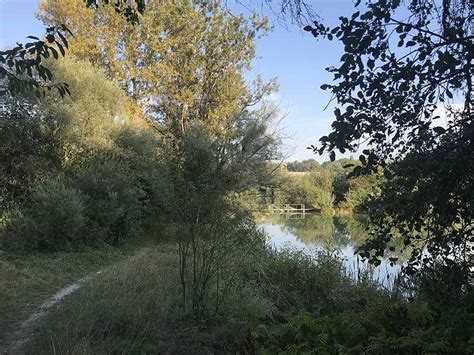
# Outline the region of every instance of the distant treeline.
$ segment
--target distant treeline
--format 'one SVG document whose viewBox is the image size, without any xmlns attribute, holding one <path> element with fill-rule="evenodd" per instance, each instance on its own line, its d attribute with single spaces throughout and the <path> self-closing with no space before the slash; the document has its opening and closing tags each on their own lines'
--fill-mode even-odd
<svg viewBox="0 0 474 355">
<path fill-rule="evenodd" d="M 314 159 L 305 159 L 307 160 L 298 161 L 294 161 L 286 163 L 286 167 L 288 171 L 293 172 L 307 172 L 317 168 L 321 166 L 319 162 Z"/>
</svg>

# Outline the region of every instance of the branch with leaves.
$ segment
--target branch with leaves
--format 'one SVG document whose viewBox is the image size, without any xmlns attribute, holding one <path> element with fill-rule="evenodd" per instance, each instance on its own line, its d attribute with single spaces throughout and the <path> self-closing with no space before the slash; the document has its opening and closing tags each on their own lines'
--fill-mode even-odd
<svg viewBox="0 0 474 355">
<path fill-rule="evenodd" d="M 319 146 L 310 147 L 317 153 L 329 152 L 332 160 L 336 159 L 336 152 L 357 151 L 362 140 L 367 147 L 359 156 L 362 166 L 355 167 L 352 175 L 368 174 L 383 169 L 386 180 L 380 195 L 373 198 L 370 217 L 375 226 L 372 231 L 373 237 L 358 252 L 378 265 L 389 242 L 396 234 L 404 240 L 404 248 L 412 249 L 412 256 L 406 270 L 413 271 L 421 267 L 434 267 L 441 261 L 445 265 L 452 265 L 452 255 L 470 255 L 474 239 L 471 228 L 468 232 L 458 229 L 460 225 L 473 223 L 472 189 L 474 172 L 474 122 L 472 112 L 472 90 L 474 35 L 472 26 L 474 14 L 472 3 L 465 1 L 445 0 L 441 3 L 431 0 L 402 1 L 398 0 L 367 0 L 363 12 L 356 9 L 351 17 L 339 17 L 340 25 L 331 28 L 318 21 L 304 28 L 316 37 L 340 41 L 345 49 L 338 66 L 327 68 L 334 76 L 334 80 L 320 88 L 330 91 L 337 105 L 334 111 L 335 119 L 330 133 L 320 138 Z M 446 113 L 446 123 L 438 123 L 442 108 Z M 465 272 L 469 272 L 467 265 L 458 264 Z M 468 260 L 463 256 L 455 260 Z"/>
</svg>

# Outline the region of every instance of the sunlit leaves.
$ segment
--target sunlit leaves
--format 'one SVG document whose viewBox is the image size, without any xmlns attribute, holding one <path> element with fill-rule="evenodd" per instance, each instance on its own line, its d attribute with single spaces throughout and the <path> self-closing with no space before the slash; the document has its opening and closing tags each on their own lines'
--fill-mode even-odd
<svg viewBox="0 0 474 355">
<path fill-rule="evenodd" d="M 117 13 L 119 13 L 123 16 L 130 22 L 134 24 L 139 23 L 139 15 L 145 11 L 146 5 L 146 0 L 112 0 L 114 1 L 106 0 L 84 0 L 86 6 L 95 9 L 102 5 L 112 5 Z"/>
<path fill-rule="evenodd" d="M 255 39 L 265 34 L 268 27 L 266 19 L 254 15 L 249 18 L 231 16 L 221 5 L 213 3 L 192 5 L 185 1 L 149 1 L 138 23 L 132 24 L 111 6 L 106 6 L 101 2 L 94 10 L 81 6 L 84 0 L 72 0 L 65 2 L 41 1 L 38 16 L 48 24 L 61 23 L 65 17 L 75 35 L 71 40 L 70 53 L 78 58 L 87 60 L 103 68 L 107 76 L 120 84 L 125 91 L 137 102 L 155 123 L 162 124 L 177 137 L 183 134 L 191 121 L 197 121 L 214 132 L 225 132 L 239 111 L 255 104 L 276 87 L 274 80 L 267 83 L 258 78 L 248 86 L 241 73 L 249 68 L 255 55 Z"/>
</svg>

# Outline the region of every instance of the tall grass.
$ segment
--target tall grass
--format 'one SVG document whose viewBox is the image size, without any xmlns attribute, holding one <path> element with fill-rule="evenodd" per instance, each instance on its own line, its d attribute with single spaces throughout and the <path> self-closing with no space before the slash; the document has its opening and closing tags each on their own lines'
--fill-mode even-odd
<svg viewBox="0 0 474 355">
<path fill-rule="evenodd" d="M 380 286 L 367 269 L 356 279 L 335 255 L 316 252 L 312 254 L 290 249 L 276 250 L 263 244 L 220 270 L 220 275 L 211 282 L 204 313 L 198 318 L 184 307 L 180 292 L 179 261 L 177 247 L 172 244 L 149 248 L 132 258 L 110 267 L 92 282 L 68 298 L 41 323 L 37 333 L 25 350 L 33 354 L 68 353 L 94 354 L 117 353 L 178 353 L 182 354 L 223 353 L 379 353 L 383 354 L 434 353 L 469 353 L 469 331 L 473 329 L 472 314 L 464 316 L 450 307 L 449 314 L 442 314 L 422 299 L 409 301 L 392 290 Z M 221 290 L 226 290 L 225 296 L 215 293 L 217 279 Z"/>
<path fill-rule="evenodd" d="M 147 248 L 134 257 L 111 267 L 77 292 L 67 298 L 40 328 L 38 335 L 28 347 L 27 351 L 33 353 L 91 353 L 132 352 L 139 350 L 160 349 L 161 344 L 166 337 L 172 336 L 172 330 L 169 326 L 171 320 L 180 320 L 179 304 L 177 304 L 179 288 L 177 261 L 176 254 L 159 252 L 155 249 Z"/>
<path fill-rule="evenodd" d="M 28 345 L 27 351 L 35 354 L 48 353 L 157 353 L 161 352 L 194 353 L 228 351 L 248 351 L 253 347 L 252 329 L 256 329 L 260 323 L 305 309 L 317 313 L 324 314 L 347 308 L 347 304 L 358 300 L 365 292 L 371 300 L 376 297 L 376 292 L 367 285 L 354 288 L 356 282 L 342 274 L 341 264 L 335 259 L 321 254 L 310 256 L 294 251 L 278 251 L 264 247 L 243 258 L 236 259 L 232 269 L 227 265 L 219 276 L 221 294 L 216 294 L 215 282 L 211 284 L 206 306 L 207 313 L 197 321 L 184 309 L 181 297 L 177 247 L 170 245 L 148 248 L 132 258 L 112 266 L 76 293 L 70 296 L 41 324 L 36 336 Z"/>
</svg>

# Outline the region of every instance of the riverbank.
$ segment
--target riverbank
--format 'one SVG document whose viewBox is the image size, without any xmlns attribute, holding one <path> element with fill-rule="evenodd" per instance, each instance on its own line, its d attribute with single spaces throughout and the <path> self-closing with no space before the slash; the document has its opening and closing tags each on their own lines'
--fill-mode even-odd
<svg viewBox="0 0 474 355">
<path fill-rule="evenodd" d="M 456 311 L 446 304 L 440 309 L 420 294 L 410 301 L 396 292 L 383 290 L 368 277 L 355 280 L 345 273 L 344 267 L 339 259 L 318 253 L 310 255 L 294 250 L 276 250 L 264 248 L 233 265 L 229 270 L 223 269 L 220 275 L 220 290 L 226 294 L 222 299 L 212 292 L 198 320 L 183 307 L 178 264 L 179 260 L 176 244 L 170 243 L 144 248 L 131 257 L 113 264 L 62 301 L 39 323 L 34 336 L 25 346 L 25 351 L 36 354 L 65 353 L 95 354 L 102 353 L 300 353 L 304 352 L 333 353 L 342 349 L 348 353 L 361 353 L 369 351 L 382 354 L 401 353 L 468 353 L 471 322 L 466 309 Z M 464 301 L 457 304 L 457 308 L 470 306 Z"/>
</svg>

